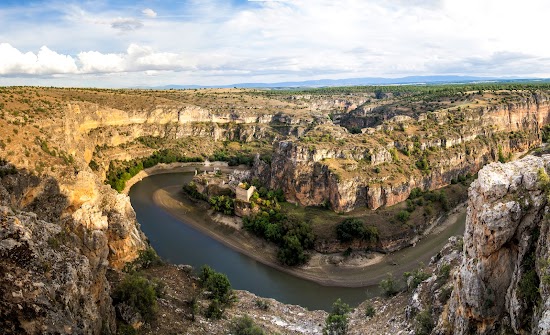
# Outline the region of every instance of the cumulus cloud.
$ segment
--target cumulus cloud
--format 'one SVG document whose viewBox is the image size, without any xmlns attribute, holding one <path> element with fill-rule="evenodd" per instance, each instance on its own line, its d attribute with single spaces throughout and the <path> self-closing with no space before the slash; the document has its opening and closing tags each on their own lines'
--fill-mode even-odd
<svg viewBox="0 0 550 335">
<path fill-rule="evenodd" d="M 116 19 L 111 22 L 111 26 L 112 28 L 126 32 L 129 31 L 133 31 L 143 27 L 144 26 L 142 22 L 136 19 L 130 18 L 119 18 L 117 19 Z"/>
<path fill-rule="evenodd" d="M 152 18 L 153 18 L 157 17 L 157 13 L 153 10 L 150 8 L 145 8 L 147 9 L 143 9 L 142 12 L 145 16 Z"/>
<path fill-rule="evenodd" d="M 190 66 L 184 55 L 175 53 L 159 52 L 150 47 L 131 44 L 124 53 L 102 53 L 98 51 L 87 51 L 78 53 L 76 59 L 69 55 L 63 55 L 51 50 L 44 45 L 36 55 L 32 52 L 23 53 L 9 44 L 3 42 L 0 46 L 0 75 L 42 75 L 65 74 L 88 74 L 134 72 L 169 71 L 181 71 L 191 69 L 195 66 Z"/>
<path fill-rule="evenodd" d="M 212 84 L 246 81 L 287 80 L 380 76 L 389 77 L 445 73 L 497 76 L 531 75 L 550 76 L 550 45 L 541 41 L 539 32 L 546 29 L 545 23 L 550 4 L 548 0 L 527 0 L 528 3 L 467 0 L 340 0 L 229 1 L 223 0 L 201 0 L 154 2 L 155 9 L 121 5 L 113 6 L 109 3 L 73 2 L 51 10 L 63 13 L 57 20 L 40 20 L 40 7 L 30 12 L 22 5 L 19 16 L 16 9 L 2 17 L 4 26 L 14 27 L 8 35 L 0 35 L 0 41 L 16 45 L 21 50 L 36 50 L 42 45 L 48 46 L 44 52 L 26 54 L 15 49 L 0 52 L 1 71 L 12 73 L 76 73 L 90 75 L 97 73 L 107 77 L 109 73 L 129 73 L 173 81 L 178 75 L 187 83 Z M 50 50 L 69 50 L 70 55 L 60 55 L 56 61 L 47 57 Z M 37 66 L 39 55 L 43 62 L 57 66 Z M 66 40 L 68 33 L 81 37 L 77 40 Z M 37 30 L 55 32 L 37 37 Z M 156 11 L 172 15 L 157 15 Z M 113 29 L 121 33 L 112 34 Z"/>
<path fill-rule="evenodd" d="M 42 75 L 49 74 L 56 74 L 77 73 L 77 67 L 74 59 L 70 56 L 58 54 L 45 46 L 41 47 L 37 54 L 31 52 L 23 53 L 18 50 L 9 44 L 5 43 L 0 43 L 0 74 L 4 75 L 17 74 Z"/>
</svg>

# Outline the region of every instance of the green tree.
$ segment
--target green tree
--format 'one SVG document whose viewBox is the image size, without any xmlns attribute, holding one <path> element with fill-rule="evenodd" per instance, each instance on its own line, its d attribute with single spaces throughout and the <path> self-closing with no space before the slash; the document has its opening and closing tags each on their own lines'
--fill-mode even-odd
<svg viewBox="0 0 550 335">
<path fill-rule="evenodd" d="M 157 298 L 155 287 L 151 282 L 144 277 L 137 274 L 133 274 L 125 277 L 118 287 L 115 290 L 113 294 L 113 299 L 115 303 L 125 303 L 133 308 L 140 313 L 140 314 L 146 322 L 152 321 L 154 318 L 158 309 L 156 300 Z"/>
<path fill-rule="evenodd" d="M 341 299 L 337 299 L 333 304 L 331 313 L 328 316 L 325 322 L 325 326 L 323 330 L 323 335 L 342 335 L 347 334 L 348 326 L 348 314 L 350 313 L 351 309 L 348 304 L 342 302 Z"/>
<path fill-rule="evenodd" d="M 199 277 L 200 282 L 204 289 L 212 293 L 211 299 L 216 299 L 223 303 L 229 302 L 231 295 L 232 291 L 230 282 L 226 275 L 222 273 L 217 272 L 205 264 L 201 269 Z"/>
<path fill-rule="evenodd" d="M 297 236 L 295 235 L 288 235 L 288 234 L 284 237 L 284 241 L 277 255 L 279 260 L 286 265 L 293 266 L 305 263 L 307 260 L 307 256 L 304 252 L 304 250 Z"/>
</svg>

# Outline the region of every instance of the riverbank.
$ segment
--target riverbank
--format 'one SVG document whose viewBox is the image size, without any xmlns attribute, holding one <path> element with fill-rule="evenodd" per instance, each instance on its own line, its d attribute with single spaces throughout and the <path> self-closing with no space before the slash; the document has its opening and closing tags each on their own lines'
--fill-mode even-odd
<svg viewBox="0 0 550 335">
<path fill-rule="evenodd" d="M 448 237 L 461 234 L 463 229 L 466 209 L 463 204 L 451 212 L 432 233 L 418 241 L 414 247 L 409 247 L 390 254 L 371 253 L 367 255 L 351 255 L 345 263 L 337 262 L 342 254 L 334 254 L 330 255 L 315 253 L 308 264 L 304 266 L 291 268 L 280 266 L 276 258 L 276 246 L 258 238 L 245 231 L 216 222 L 206 203 L 194 203 L 182 194 L 180 185 L 156 189 L 153 195 L 154 203 L 181 221 L 192 226 L 196 229 L 229 247 L 255 260 L 278 270 L 283 271 L 297 277 L 312 281 L 325 286 L 356 287 L 364 287 L 376 285 L 390 272 L 396 277 L 400 277 L 403 272 L 411 271 L 417 268 L 419 262 L 427 263 L 432 256 L 446 243 Z"/>
</svg>

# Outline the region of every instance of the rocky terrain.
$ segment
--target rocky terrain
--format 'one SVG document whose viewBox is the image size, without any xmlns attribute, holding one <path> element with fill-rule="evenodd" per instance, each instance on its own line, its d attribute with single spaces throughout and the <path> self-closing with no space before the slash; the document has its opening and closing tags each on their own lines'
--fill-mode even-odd
<svg viewBox="0 0 550 335">
<path fill-rule="evenodd" d="M 540 144 L 540 128 L 549 122 L 550 106 L 545 95 L 523 96 L 518 102 L 499 105 L 489 105 L 468 109 L 450 108 L 435 112 L 418 114 L 417 118 L 396 116 L 373 128 L 362 128 L 369 136 L 351 136 L 340 130 L 334 130 L 332 126 L 321 126 L 298 140 L 280 141 L 276 146 L 271 166 L 259 168 L 261 177 L 273 187 L 283 189 L 287 198 L 303 205 L 317 206 L 327 204 L 336 211 L 343 212 L 364 206 L 375 209 L 404 201 L 415 187 L 431 190 L 450 184 L 452 180 L 469 173 L 473 174 L 488 162 L 506 159 L 511 153 L 524 151 Z"/>
<path fill-rule="evenodd" d="M 529 156 L 521 160 L 505 164 L 491 164 L 480 171 L 478 179 L 472 184 L 469 194 L 468 213 L 464 238 L 464 249 L 462 254 L 453 253 L 441 258 L 436 265 L 440 270 L 445 264 L 451 265 L 450 276 L 447 282 L 439 280 L 434 276 L 422 283 L 413 295 L 408 312 L 410 318 L 414 320 L 414 316 L 427 310 L 433 316 L 434 324 L 433 334 L 548 334 L 550 330 L 549 276 L 548 259 L 549 253 L 548 208 L 550 156 L 537 157 Z"/>
<path fill-rule="evenodd" d="M 259 155 L 254 168 L 257 177 L 273 188 L 282 188 L 288 200 L 305 205 L 327 206 L 341 213 L 365 206 L 373 209 L 405 201 L 413 188 L 436 189 L 476 172 L 489 162 L 510 160 L 513 154 L 538 146 L 542 140 L 541 128 L 548 123 L 549 109 L 547 87 L 484 87 L 474 90 L 450 88 L 433 89 L 390 88 L 383 94 L 369 90 L 294 92 L 268 92 L 244 90 L 140 91 L 11 87 L 0 89 L 0 276 L 0 328 L 4 334 L 31 333 L 115 333 L 117 326 L 112 298 L 114 281 L 110 278 L 147 247 L 147 241 L 139 227 L 128 198 L 103 183 L 109 173 L 126 164 L 170 150 L 170 154 L 205 159 L 241 154 L 249 158 Z M 379 302 L 376 310 L 385 310 L 369 328 L 350 328 L 351 332 L 412 333 L 426 309 L 433 318 L 434 334 L 491 334 L 497 332 L 548 334 L 550 324 L 548 226 L 546 218 L 548 190 L 548 157 L 487 166 L 471 188 L 463 255 L 456 251 L 460 242 L 455 241 L 430 268 L 431 277 L 412 296 L 413 309 L 403 312 L 408 297 Z M 268 330 L 288 333 L 291 326 L 319 333 L 324 314 L 274 303 L 278 315 L 252 314 Z M 201 320 L 188 328 L 222 333 L 223 323 L 239 313 L 237 306 L 222 323 Z M 242 292 L 240 307 L 251 311 L 251 298 Z M 350 325 L 364 324 L 356 310 Z M 295 320 L 304 318 L 312 320 L 310 327 Z M 447 264 L 454 265 L 448 271 L 451 282 L 446 281 Z M 286 320 L 281 317 L 285 310 L 291 310 Z"/>
</svg>

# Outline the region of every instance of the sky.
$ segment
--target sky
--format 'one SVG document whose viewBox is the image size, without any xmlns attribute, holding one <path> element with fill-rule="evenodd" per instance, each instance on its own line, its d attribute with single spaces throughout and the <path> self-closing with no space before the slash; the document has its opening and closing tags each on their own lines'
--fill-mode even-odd
<svg viewBox="0 0 550 335">
<path fill-rule="evenodd" d="M 225 0 L 57 1 L 0 0 L 0 85 L 127 87 L 175 85 L 224 85 L 236 83 L 272 82 L 371 77 L 391 78 L 421 75 L 468 75 L 494 77 L 550 77 L 550 45 L 546 37 L 550 0 L 298 0 Z"/>
</svg>

